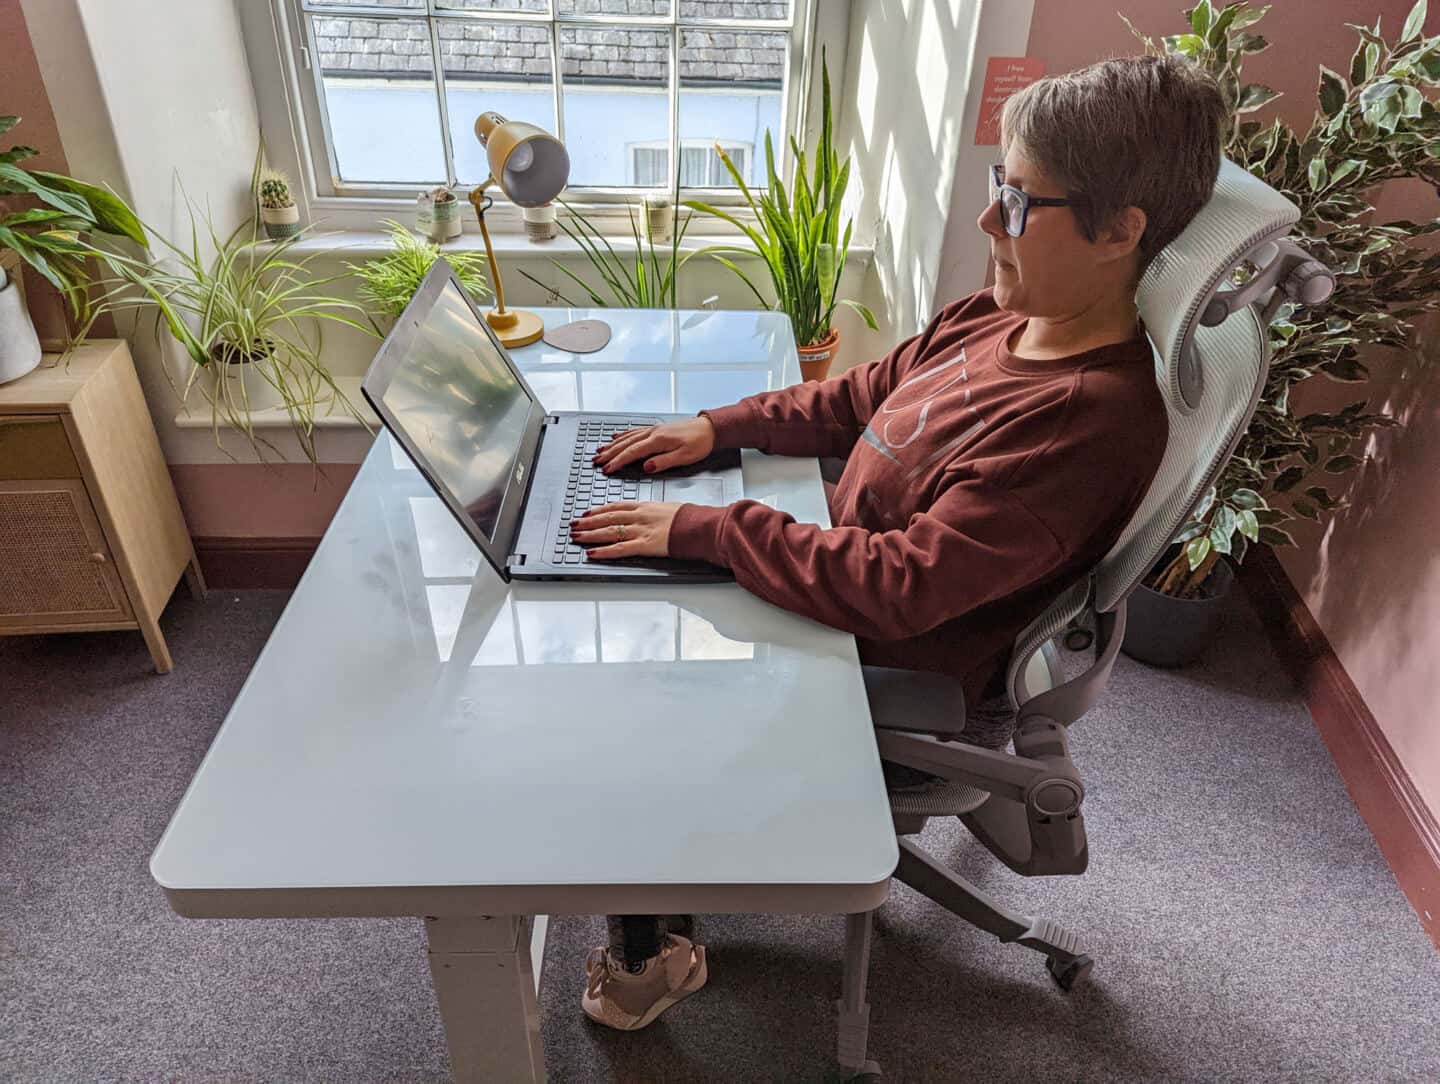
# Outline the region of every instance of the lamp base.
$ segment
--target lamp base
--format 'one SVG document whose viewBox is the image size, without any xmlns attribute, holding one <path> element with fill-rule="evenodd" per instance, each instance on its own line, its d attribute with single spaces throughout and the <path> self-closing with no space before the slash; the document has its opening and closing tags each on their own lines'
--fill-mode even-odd
<svg viewBox="0 0 1440 1084">
<path fill-rule="evenodd" d="M 507 309 L 502 313 L 494 308 L 485 312 L 487 322 L 506 348 L 516 348 L 538 341 L 544 333 L 543 319 L 537 314 L 525 310 Z"/>
</svg>

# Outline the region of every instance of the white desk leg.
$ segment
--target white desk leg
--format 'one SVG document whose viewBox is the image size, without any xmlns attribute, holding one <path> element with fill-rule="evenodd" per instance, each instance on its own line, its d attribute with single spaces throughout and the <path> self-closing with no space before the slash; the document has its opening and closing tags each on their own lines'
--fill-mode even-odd
<svg viewBox="0 0 1440 1084">
<path fill-rule="evenodd" d="M 425 917 L 432 977 L 446 1033 L 454 1079 L 461 1084 L 483 1081 L 544 1081 L 545 1074 L 537 997 L 547 918 L 543 916 Z M 532 935 L 538 934 L 538 947 L 532 947 Z"/>
</svg>

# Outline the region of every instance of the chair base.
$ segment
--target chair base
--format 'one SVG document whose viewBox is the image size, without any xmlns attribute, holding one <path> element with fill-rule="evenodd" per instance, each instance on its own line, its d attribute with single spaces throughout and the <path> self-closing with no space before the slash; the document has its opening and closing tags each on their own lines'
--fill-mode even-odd
<svg viewBox="0 0 1440 1084">
<path fill-rule="evenodd" d="M 1085 979 L 1093 968 L 1094 961 L 1080 950 L 1078 935 L 1049 919 L 1033 919 L 1007 909 L 957 873 L 943 866 L 907 838 L 900 838 L 900 858 L 895 875 L 904 883 L 978 928 L 990 933 L 1005 943 L 1018 943 L 1045 954 L 1051 976 L 1067 992 Z"/>
</svg>

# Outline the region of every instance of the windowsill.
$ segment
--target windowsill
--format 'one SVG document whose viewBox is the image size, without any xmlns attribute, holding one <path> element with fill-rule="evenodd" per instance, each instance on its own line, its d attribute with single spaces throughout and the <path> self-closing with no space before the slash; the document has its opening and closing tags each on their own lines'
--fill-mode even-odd
<svg viewBox="0 0 1440 1084">
<path fill-rule="evenodd" d="M 341 405 L 333 399 L 328 403 L 317 404 L 314 425 L 316 429 L 361 429 L 361 424 Z M 335 383 L 348 400 L 373 428 L 379 428 L 380 421 L 363 397 L 360 388 L 362 377 L 334 377 Z M 193 407 L 181 410 L 173 419 L 178 429 L 212 429 L 212 418 L 207 404 L 201 398 Z M 282 406 L 251 412 L 251 424 L 258 429 L 290 428 L 292 421 Z"/>
<path fill-rule="evenodd" d="M 339 230 L 308 234 L 292 246 L 290 251 L 300 254 L 336 253 L 357 256 L 380 255 L 389 251 L 390 245 L 387 232 Z M 562 232 L 548 241 L 532 241 L 522 234 L 491 232 L 492 247 L 497 254 L 519 257 L 526 255 L 545 257 L 562 254 L 584 255 L 586 251 L 580 244 Z M 720 235 L 703 235 L 691 233 L 677 246 L 681 253 L 693 252 L 714 245 L 736 246 L 748 251 L 741 258 L 761 258 L 751 248 L 748 238 L 738 234 Z M 441 251 L 485 252 L 481 234 L 468 232 L 440 244 Z M 869 264 L 873 254 L 873 248 L 851 243 L 847 261 L 863 267 Z M 616 252 L 633 252 L 636 247 L 633 235 L 614 235 L 603 238 Z M 667 241 L 654 244 L 657 255 L 668 252 L 672 244 Z M 642 249 L 648 253 L 650 244 L 642 236 Z"/>
</svg>

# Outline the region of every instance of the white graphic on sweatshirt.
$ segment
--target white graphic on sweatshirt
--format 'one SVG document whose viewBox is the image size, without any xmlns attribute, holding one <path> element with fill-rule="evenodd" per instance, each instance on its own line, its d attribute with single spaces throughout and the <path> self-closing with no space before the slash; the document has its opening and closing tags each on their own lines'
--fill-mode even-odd
<svg viewBox="0 0 1440 1084">
<path fill-rule="evenodd" d="M 863 440 L 898 465 L 903 465 L 901 452 L 915 442 L 926 431 L 933 399 L 955 385 L 969 380 L 963 344 L 955 356 L 906 380 L 886 398 L 862 435 Z M 964 388 L 963 409 L 973 416 L 974 424 L 907 471 L 907 479 L 915 477 L 984 427 L 985 421 L 972 402 L 971 389 Z"/>
</svg>

